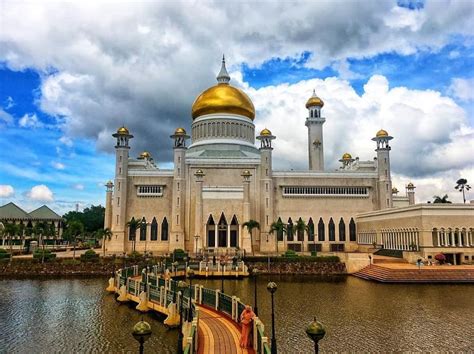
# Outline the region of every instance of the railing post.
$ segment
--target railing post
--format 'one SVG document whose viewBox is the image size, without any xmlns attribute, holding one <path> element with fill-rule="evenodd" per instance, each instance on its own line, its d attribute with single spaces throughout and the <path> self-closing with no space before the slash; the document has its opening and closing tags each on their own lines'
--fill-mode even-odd
<svg viewBox="0 0 474 354">
<path fill-rule="evenodd" d="M 220 290 L 218 289 L 214 291 L 216 292 L 215 300 L 215 310 L 218 311 L 219 311 L 219 296 Z"/>
<path fill-rule="evenodd" d="M 231 315 L 233 320 L 235 320 L 235 312 L 236 314 L 235 307 L 235 298 L 237 297 L 233 296 L 232 297 L 232 315 Z"/>
<path fill-rule="evenodd" d="M 239 313 L 239 309 L 238 305 L 240 301 L 240 298 L 236 297 L 235 307 L 236 311 L 235 322 L 239 323 L 239 318 L 240 314 Z"/>
<path fill-rule="evenodd" d="M 258 353 L 259 353 L 258 348 L 258 325 L 259 321 L 258 317 L 254 317 L 253 324 L 253 347 L 255 352 Z"/>
<path fill-rule="evenodd" d="M 203 298 L 203 287 L 201 284 L 199 287 L 199 304 L 202 304 Z"/>
<path fill-rule="evenodd" d="M 161 286 L 160 289 L 160 305 L 163 307 L 165 307 L 164 300 L 165 299 L 167 294 L 166 293 L 166 288 L 163 286 Z"/>
</svg>

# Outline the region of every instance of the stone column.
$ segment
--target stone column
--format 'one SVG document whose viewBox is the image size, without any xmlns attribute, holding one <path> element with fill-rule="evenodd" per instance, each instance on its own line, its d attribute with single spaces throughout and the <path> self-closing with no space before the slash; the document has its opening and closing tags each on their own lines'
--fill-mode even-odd
<svg viewBox="0 0 474 354">
<path fill-rule="evenodd" d="M 451 229 L 449 229 L 450 241 L 450 246 L 453 247 L 455 246 L 454 233 L 455 232 Z"/>
<path fill-rule="evenodd" d="M 440 237 L 440 231 L 438 230 L 436 230 L 437 238 L 437 245 L 438 247 L 441 246 Z"/>
<path fill-rule="evenodd" d="M 208 236 L 203 233 L 203 223 L 204 225 L 203 216 L 203 208 L 202 193 L 203 179 L 205 175 L 202 170 L 198 169 L 195 174 L 196 181 L 195 214 L 195 226 L 194 228 L 195 234 L 201 237 L 195 242 L 199 242 L 199 239 L 201 239 L 201 247 L 197 246 L 198 250 L 199 251 L 205 243 L 204 239 Z"/>
<path fill-rule="evenodd" d="M 247 170 L 242 173 L 243 181 L 243 219 L 242 223 L 246 222 L 250 220 L 250 181 L 251 173 Z M 248 252 L 252 252 L 255 242 L 253 244 L 249 233 L 246 228 L 242 228 L 242 247 Z"/>
</svg>

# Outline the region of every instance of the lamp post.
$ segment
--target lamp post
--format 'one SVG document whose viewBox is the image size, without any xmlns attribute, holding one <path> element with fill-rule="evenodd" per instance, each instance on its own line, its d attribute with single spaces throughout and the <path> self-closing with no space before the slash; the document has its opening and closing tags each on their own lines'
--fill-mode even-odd
<svg viewBox="0 0 474 354">
<path fill-rule="evenodd" d="M 192 321 L 192 300 L 193 296 L 192 281 L 194 277 L 195 274 L 193 270 L 191 269 L 190 269 L 187 274 L 188 276 L 190 285 L 189 286 L 189 301 L 188 314 L 187 321 L 190 322 Z"/>
<path fill-rule="evenodd" d="M 267 285 L 267 290 L 270 292 L 271 296 L 271 312 L 272 328 L 271 349 L 271 354 L 277 354 L 277 345 L 275 331 L 275 327 L 274 306 L 274 294 L 277 290 L 277 284 L 273 282 L 269 282 Z"/>
<path fill-rule="evenodd" d="M 152 333 L 150 324 L 142 320 L 140 321 L 134 325 L 132 333 L 133 337 L 139 342 L 139 353 L 142 354 L 144 353 L 144 342 L 149 339 Z"/>
<path fill-rule="evenodd" d="M 175 278 L 177 274 L 177 268 L 179 264 L 177 261 L 174 261 L 172 264 L 174 268 Z"/>
<path fill-rule="evenodd" d="M 369 266 L 371 266 L 372 262 L 372 257 L 369 253 L 368 257 L 369 259 Z"/>
<path fill-rule="evenodd" d="M 317 321 L 315 316 L 314 320 L 309 324 L 309 325 L 306 329 L 306 333 L 308 336 L 314 343 L 315 354 L 319 354 L 319 347 L 318 342 L 322 339 L 323 339 L 326 333 L 325 327 L 324 326 L 321 322 Z"/>
<path fill-rule="evenodd" d="M 221 292 L 224 293 L 224 267 L 226 263 L 225 264 L 225 260 L 222 259 L 220 262 L 222 276 L 221 277 Z"/>
<path fill-rule="evenodd" d="M 177 353 L 179 354 L 183 354 L 183 336 L 183 317 L 182 313 L 183 305 L 183 298 L 184 290 L 185 290 L 187 286 L 186 282 L 182 281 L 178 281 L 178 288 L 181 293 L 180 300 L 179 312 L 180 320 L 179 324 L 178 345 L 178 349 Z"/>
<path fill-rule="evenodd" d="M 195 241 L 195 255 L 197 259 L 198 249 L 198 241 L 200 237 L 199 235 L 195 235 L 194 237 Z"/>
<path fill-rule="evenodd" d="M 258 315 L 257 298 L 257 280 L 258 270 L 255 266 L 252 270 L 252 274 L 254 279 L 254 312 L 257 317 Z"/>
</svg>

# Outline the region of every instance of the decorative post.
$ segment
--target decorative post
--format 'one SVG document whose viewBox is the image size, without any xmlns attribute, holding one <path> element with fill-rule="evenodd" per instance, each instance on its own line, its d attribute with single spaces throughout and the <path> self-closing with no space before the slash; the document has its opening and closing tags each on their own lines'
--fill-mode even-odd
<svg viewBox="0 0 474 354">
<path fill-rule="evenodd" d="M 183 308 L 183 293 L 187 286 L 186 282 L 182 281 L 178 281 L 178 288 L 180 292 L 180 299 L 179 314 L 180 320 L 179 324 L 178 345 L 178 349 L 177 353 L 179 354 L 183 354 L 183 316 L 182 312 Z"/>
<path fill-rule="evenodd" d="M 269 282 L 267 286 L 267 290 L 270 292 L 271 296 L 271 312 L 272 328 L 271 349 L 271 354 L 277 354 L 277 346 L 275 330 L 275 326 L 274 305 L 274 294 L 277 290 L 277 284 L 273 282 Z"/>
<path fill-rule="evenodd" d="M 319 347 L 318 342 L 322 339 L 323 339 L 326 333 L 325 327 L 324 326 L 321 322 L 317 321 L 315 316 L 315 318 L 314 319 L 307 328 L 306 333 L 310 339 L 314 342 L 315 354 L 319 354 Z"/>
<path fill-rule="evenodd" d="M 152 333 L 150 324 L 146 322 L 142 320 L 135 324 L 133 328 L 132 334 L 135 339 L 139 342 L 139 353 L 142 354 L 144 353 L 144 342 L 147 341 L 150 337 Z"/>
<path fill-rule="evenodd" d="M 252 270 L 252 274 L 254 279 L 254 312 L 257 317 L 258 315 L 257 298 L 257 280 L 258 270 L 257 268 L 253 268 Z"/>
</svg>

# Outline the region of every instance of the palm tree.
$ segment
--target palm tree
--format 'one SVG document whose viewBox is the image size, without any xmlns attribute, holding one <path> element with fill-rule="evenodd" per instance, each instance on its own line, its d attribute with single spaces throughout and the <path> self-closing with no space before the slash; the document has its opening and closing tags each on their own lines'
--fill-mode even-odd
<svg viewBox="0 0 474 354">
<path fill-rule="evenodd" d="M 270 227 L 270 234 L 274 234 L 276 232 L 278 238 L 278 235 L 281 234 L 282 236 L 287 232 L 287 228 L 285 224 L 280 220 L 278 220 L 274 222 L 273 221 Z M 278 248 L 278 239 L 276 241 L 276 247 L 277 255 L 279 251 Z"/>
<path fill-rule="evenodd" d="M 458 190 L 463 193 L 463 199 L 464 203 L 466 203 L 465 190 L 468 191 L 471 189 L 470 185 L 467 184 L 467 179 L 463 178 L 459 179 L 458 179 L 456 183 L 455 189 Z"/>
<path fill-rule="evenodd" d="M 433 203 L 440 203 L 444 204 L 446 203 L 451 204 L 452 202 L 447 200 L 448 196 L 446 193 L 443 197 L 437 196 L 436 195 L 433 197 L 434 199 Z"/>
<path fill-rule="evenodd" d="M 126 224 L 129 228 L 129 232 L 132 232 L 133 248 L 133 252 L 135 252 L 136 240 L 136 230 L 141 228 L 142 227 L 142 223 L 141 219 L 136 220 L 133 216 L 132 219 Z"/>
<path fill-rule="evenodd" d="M 104 228 L 106 229 L 99 229 L 97 232 L 97 237 L 100 239 L 102 239 L 103 247 L 103 255 L 105 258 L 105 253 L 106 249 L 105 246 L 106 240 L 110 241 L 113 235 L 112 231 L 108 228 Z"/>
<path fill-rule="evenodd" d="M 304 241 L 304 232 L 307 231 L 308 233 L 309 229 L 306 223 L 300 217 L 299 219 L 295 225 L 295 229 L 298 239 L 298 236 L 301 232 L 303 235 L 303 243 Z"/>
<path fill-rule="evenodd" d="M 252 255 L 254 255 L 253 238 L 252 232 L 255 228 L 259 230 L 260 230 L 260 224 L 256 221 L 252 219 L 249 220 L 241 225 L 246 228 L 250 235 L 251 241 Z"/>
<path fill-rule="evenodd" d="M 19 232 L 19 225 L 13 222 L 11 223 L 6 223 L 5 227 L 4 228 L 4 233 L 8 235 L 9 236 L 10 250 L 10 262 L 11 262 L 13 254 L 12 239 L 12 237 L 17 235 Z"/>
<path fill-rule="evenodd" d="M 81 221 L 76 220 L 72 220 L 65 231 L 65 236 L 73 241 L 73 259 L 75 259 L 76 243 L 77 237 L 82 234 L 83 234 L 84 230 L 84 226 Z"/>
<path fill-rule="evenodd" d="M 48 226 L 46 223 L 42 222 L 38 222 L 35 226 L 35 234 L 39 234 L 41 239 L 42 249 L 42 263 L 44 263 L 45 246 L 45 242 L 44 238 L 45 236 L 47 237 L 50 235 L 50 231 Z"/>
</svg>

